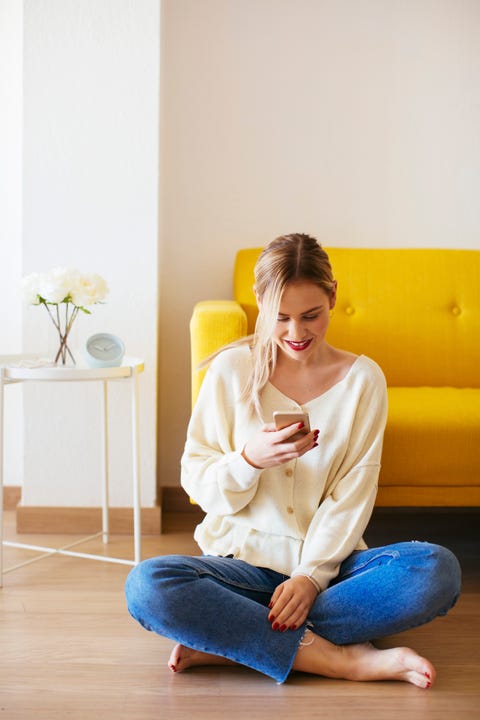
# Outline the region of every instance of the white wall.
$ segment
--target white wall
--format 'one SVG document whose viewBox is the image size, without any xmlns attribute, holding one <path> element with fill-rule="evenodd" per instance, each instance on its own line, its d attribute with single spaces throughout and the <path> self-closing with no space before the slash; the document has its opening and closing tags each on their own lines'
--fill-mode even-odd
<svg viewBox="0 0 480 720">
<path fill-rule="evenodd" d="M 480 42 L 480 3 L 475 0 L 164 0 L 162 59 L 162 108 L 163 242 L 160 361 L 161 425 L 164 429 L 160 455 L 162 484 L 177 485 L 178 467 L 189 410 L 189 363 L 188 320 L 196 300 L 230 296 L 232 261 L 237 248 L 262 245 L 280 233 L 298 231 L 313 233 L 327 246 L 377 246 L 480 247 Z"/>
<path fill-rule="evenodd" d="M 0 332 L 0 354 L 6 355 L 20 353 L 22 348 L 22 329 L 21 306 L 18 300 L 18 279 L 21 274 L 21 249 L 22 213 L 21 199 L 22 165 L 22 30 L 23 4 L 17 0 L 0 0 L 0 211 L 0 282 L 2 293 Z M 23 432 L 22 387 L 14 386 L 5 395 L 5 417 L 9 418 L 5 426 L 4 459 L 5 483 L 11 485 L 21 485 L 23 481 Z"/>
<path fill-rule="evenodd" d="M 92 308 L 92 315 L 77 318 L 72 340 L 78 358 L 88 335 L 106 329 L 123 337 L 129 355 L 144 357 L 146 369 L 141 378 L 141 447 L 142 505 L 154 505 L 156 493 L 156 429 L 157 329 L 159 61 L 160 16 L 158 0 L 24 0 L 23 135 L 23 227 L 22 272 L 43 271 L 60 264 L 102 274 L 111 288 L 107 304 Z M 24 505 L 99 505 L 100 447 L 100 387 L 93 385 L 38 384 L 25 386 L 25 452 Z M 119 383 L 111 386 L 111 467 L 113 507 L 131 505 L 130 405 L 128 387 Z M 52 357 L 56 344 L 55 331 L 43 307 L 31 307 L 24 312 L 23 349 Z"/>
</svg>

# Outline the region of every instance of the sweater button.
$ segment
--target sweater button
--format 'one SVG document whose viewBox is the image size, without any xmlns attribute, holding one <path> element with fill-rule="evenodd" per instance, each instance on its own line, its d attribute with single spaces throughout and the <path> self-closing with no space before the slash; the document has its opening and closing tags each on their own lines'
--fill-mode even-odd
<svg viewBox="0 0 480 720">
<path fill-rule="evenodd" d="M 287 513 L 289 514 L 293 514 L 294 512 L 294 508 L 291 506 L 287 506 Z"/>
<path fill-rule="evenodd" d="M 288 477 L 292 477 L 294 473 L 292 468 L 287 468 L 285 472 L 285 475 Z"/>
</svg>

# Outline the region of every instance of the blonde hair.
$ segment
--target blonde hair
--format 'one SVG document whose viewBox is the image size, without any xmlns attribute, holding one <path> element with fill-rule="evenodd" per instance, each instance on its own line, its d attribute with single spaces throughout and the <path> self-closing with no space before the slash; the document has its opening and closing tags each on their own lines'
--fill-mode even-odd
<svg viewBox="0 0 480 720">
<path fill-rule="evenodd" d="M 204 367 L 220 352 L 228 348 L 249 344 L 252 352 L 253 365 L 249 378 L 240 398 L 248 403 L 253 411 L 262 419 L 260 395 L 272 374 L 277 361 L 277 346 L 272 337 L 278 317 L 281 300 L 286 287 L 290 283 L 304 281 L 317 285 L 330 297 L 336 287 L 328 255 L 315 238 L 305 234 L 295 233 L 280 236 L 267 245 L 258 258 L 254 271 L 255 282 L 254 287 L 259 304 L 259 309 L 254 334 L 246 337 L 225 347 L 202 362 L 198 367 Z"/>
<path fill-rule="evenodd" d="M 261 418 L 260 393 L 273 373 L 277 358 L 277 346 L 273 338 L 273 334 L 277 320 L 282 297 L 287 285 L 294 282 L 307 281 L 318 286 L 330 297 L 334 290 L 335 283 L 328 255 L 315 238 L 305 234 L 297 233 L 278 237 L 267 245 L 261 254 L 255 267 L 255 291 L 260 304 L 255 330 L 251 344 L 253 361 L 252 371 L 241 398 L 247 400 Z"/>
</svg>

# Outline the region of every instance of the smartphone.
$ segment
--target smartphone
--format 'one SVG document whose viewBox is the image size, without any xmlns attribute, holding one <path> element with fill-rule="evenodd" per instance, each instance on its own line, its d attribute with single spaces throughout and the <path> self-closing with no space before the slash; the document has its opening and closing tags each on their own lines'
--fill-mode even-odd
<svg viewBox="0 0 480 720">
<path fill-rule="evenodd" d="M 279 430 L 293 424 L 303 422 L 305 426 L 288 438 L 289 443 L 298 439 L 303 435 L 310 433 L 310 423 L 308 413 L 300 411 L 291 411 L 287 412 L 279 411 L 273 412 L 273 417 L 276 429 Z"/>
</svg>

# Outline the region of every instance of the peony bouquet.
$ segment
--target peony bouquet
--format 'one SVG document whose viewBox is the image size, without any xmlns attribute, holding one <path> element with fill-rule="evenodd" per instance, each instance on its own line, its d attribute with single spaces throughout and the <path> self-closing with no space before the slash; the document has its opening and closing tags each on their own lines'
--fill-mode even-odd
<svg viewBox="0 0 480 720">
<path fill-rule="evenodd" d="M 24 299 L 27 304 L 38 305 L 44 305 L 59 335 L 60 345 L 55 358 L 55 363 L 61 362 L 65 365 L 68 355 L 75 364 L 75 360 L 68 346 L 68 337 L 77 316 L 80 311 L 87 314 L 91 314 L 86 306 L 103 302 L 108 293 L 108 288 L 104 279 L 96 274 L 83 274 L 76 270 L 57 267 L 46 273 L 32 273 L 24 278 L 22 285 Z"/>
</svg>

